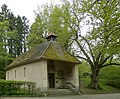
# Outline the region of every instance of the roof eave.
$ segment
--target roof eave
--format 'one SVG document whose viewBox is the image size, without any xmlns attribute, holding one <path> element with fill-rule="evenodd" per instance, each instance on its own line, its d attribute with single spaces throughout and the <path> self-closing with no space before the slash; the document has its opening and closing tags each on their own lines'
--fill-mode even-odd
<svg viewBox="0 0 120 99">
<path fill-rule="evenodd" d="M 67 62 L 77 64 L 81 64 L 83 62 L 79 61 L 69 61 L 65 60 L 53 59 L 44 57 L 43 59 L 47 60 L 51 60 L 58 61 Z"/>
<path fill-rule="evenodd" d="M 12 66 L 9 65 L 3 69 L 7 71 L 8 70 L 18 67 L 29 64 L 41 61 L 43 59 L 41 58 L 39 59 L 34 60 L 30 61 L 32 60 L 25 62 L 23 62 L 18 64 L 10 65 Z"/>
</svg>

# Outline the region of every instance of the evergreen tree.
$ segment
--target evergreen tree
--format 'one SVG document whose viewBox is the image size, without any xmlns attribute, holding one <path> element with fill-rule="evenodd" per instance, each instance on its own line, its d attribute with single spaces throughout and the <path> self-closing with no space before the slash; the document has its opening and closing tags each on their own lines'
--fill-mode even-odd
<svg viewBox="0 0 120 99">
<path fill-rule="evenodd" d="M 0 71 L 4 71 L 3 70 L 5 67 L 6 66 L 10 64 L 14 58 L 15 58 L 19 55 L 27 50 L 27 45 L 26 38 L 29 33 L 29 27 L 27 18 L 25 16 L 21 17 L 22 16 L 15 17 L 13 13 L 8 8 L 6 4 L 5 4 L 3 5 L 2 5 L 1 9 L 2 11 L 0 13 Z"/>
</svg>

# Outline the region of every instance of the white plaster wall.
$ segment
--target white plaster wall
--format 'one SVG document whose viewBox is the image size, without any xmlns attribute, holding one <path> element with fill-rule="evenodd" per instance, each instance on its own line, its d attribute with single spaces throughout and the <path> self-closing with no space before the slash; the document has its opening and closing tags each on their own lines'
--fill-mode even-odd
<svg viewBox="0 0 120 99">
<path fill-rule="evenodd" d="M 65 68 L 64 66 L 64 62 L 56 61 L 55 64 L 55 87 L 58 88 L 62 85 L 64 84 L 64 79 L 60 79 L 62 78 L 60 77 L 58 77 L 57 73 L 59 70 L 63 71 L 63 74 L 65 69 L 63 68 Z M 64 74 L 63 77 L 64 78 Z"/>
<path fill-rule="evenodd" d="M 78 70 L 78 66 L 72 63 L 64 62 L 57 61 L 56 63 L 55 61 L 55 72 L 56 70 L 55 74 L 56 78 L 55 81 L 56 83 L 55 84 L 56 88 L 62 85 L 64 85 L 64 84 L 69 82 L 73 84 L 74 86 L 79 87 L 79 79 Z M 62 70 L 64 73 L 63 78 L 65 79 L 57 79 L 60 77 L 57 77 L 57 72 L 58 70 Z M 67 71 L 70 71 L 66 69 L 71 69 L 70 75 L 67 75 Z"/>
<path fill-rule="evenodd" d="M 47 84 L 48 86 L 47 81 L 47 62 L 45 61 L 42 61 L 38 62 L 29 64 L 14 68 L 14 69 L 7 70 L 6 73 L 6 80 L 16 80 L 25 81 L 29 81 L 36 82 L 36 87 L 41 89 L 43 91 L 47 91 L 47 86 L 48 88 Z M 26 68 L 25 78 L 24 76 L 24 68 Z M 16 79 L 15 76 L 15 69 L 16 71 Z M 9 73 L 9 78 L 8 76 Z"/>
<path fill-rule="evenodd" d="M 72 63 L 66 63 L 65 65 L 67 68 L 65 68 L 64 72 L 65 70 L 65 84 L 67 82 L 71 82 L 74 86 L 74 64 Z M 69 67 L 71 71 L 70 74 L 71 75 L 67 75 L 67 71 L 69 70 L 66 69 L 69 69 Z"/>
<path fill-rule="evenodd" d="M 73 74 L 74 78 L 73 76 L 74 80 L 73 78 L 74 84 L 75 85 L 77 90 L 79 90 L 79 78 L 78 69 L 78 65 L 75 65 L 73 71 L 74 71 Z"/>
<path fill-rule="evenodd" d="M 74 63 L 60 62 L 56 62 L 55 66 L 56 68 L 55 69 L 56 71 L 61 70 L 65 71 L 64 72 L 64 76 L 63 74 L 64 78 L 65 79 L 55 79 L 59 82 L 55 84 L 57 85 L 55 86 L 61 86 L 59 85 L 64 84 L 68 82 L 72 83 L 75 87 L 76 86 L 77 91 L 79 88 L 79 78 L 78 69 L 78 65 L 72 64 Z M 68 75 L 66 75 L 67 73 L 67 69 L 68 69 L 70 68 L 71 70 L 69 77 Z M 68 68 L 66 68 L 66 67 L 67 67 Z"/>
</svg>

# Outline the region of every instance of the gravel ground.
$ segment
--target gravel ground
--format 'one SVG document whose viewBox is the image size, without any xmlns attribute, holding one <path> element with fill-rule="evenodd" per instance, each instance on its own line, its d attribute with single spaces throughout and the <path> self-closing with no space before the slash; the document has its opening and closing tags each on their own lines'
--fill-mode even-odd
<svg viewBox="0 0 120 99">
<path fill-rule="evenodd" d="M 120 93 L 115 93 L 117 94 L 105 94 L 91 95 L 76 95 L 62 96 L 48 97 L 1 97 L 0 99 L 120 99 Z"/>
</svg>

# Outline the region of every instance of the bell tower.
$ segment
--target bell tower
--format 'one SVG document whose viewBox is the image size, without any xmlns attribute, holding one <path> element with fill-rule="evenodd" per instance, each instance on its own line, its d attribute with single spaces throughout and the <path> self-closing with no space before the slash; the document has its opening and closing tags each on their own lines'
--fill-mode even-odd
<svg viewBox="0 0 120 99">
<path fill-rule="evenodd" d="M 47 41 L 56 41 L 57 35 L 56 35 L 53 33 L 48 33 L 48 36 L 46 37 Z"/>
</svg>

